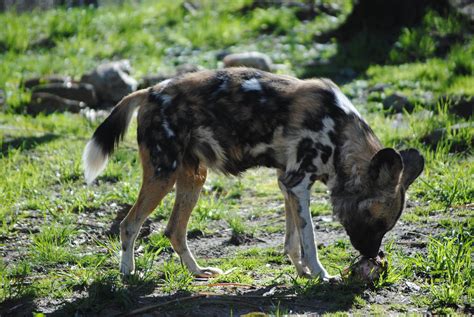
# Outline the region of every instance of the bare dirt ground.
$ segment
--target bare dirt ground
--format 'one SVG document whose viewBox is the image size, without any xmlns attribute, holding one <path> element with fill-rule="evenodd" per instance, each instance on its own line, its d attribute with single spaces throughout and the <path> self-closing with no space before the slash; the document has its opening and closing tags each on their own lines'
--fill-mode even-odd
<svg viewBox="0 0 474 317">
<path fill-rule="evenodd" d="M 367 286 L 355 286 L 345 282 L 337 284 L 320 283 L 312 285 L 305 292 L 312 295 L 302 295 L 298 286 L 279 282 L 277 277 L 274 283 L 265 286 L 241 283 L 214 283 L 210 281 L 197 279 L 192 284 L 208 286 L 207 291 L 198 292 L 180 291 L 170 295 L 163 292 L 158 285 L 144 284 L 130 290 L 132 299 L 127 307 L 120 305 L 109 305 L 98 312 L 88 310 L 87 303 L 108 294 L 100 294 L 100 289 L 109 285 L 93 285 L 83 289 L 77 289 L 66 301 L 43 298 L 24 298 L 3 304 L 1 315 L 29 315 L 33 312 L 41 312 L 55 316 L 69 315 L 74 312 L 76 316 L 103 316 L 122 315 L 155 316 L 236 316 L 252 312 L 271 312 L 275 314 L 317 314 L 340 311 L 364 313 L 375 313 L 374 307 L 382 305 L 392 312 L 406 312 L 427 313 L 427 309 L 413 301 L 417 294 L 422 295 L 426 290 L 411 282 L 401 281 L 379 289 L 371 288 Z M 199 260 L 214 259 L 218 266 L 219 259 L 233 258 L 237 252 L 252 248 L 266 248 L 273 247 L 282 252 L 283 248 L 284 232 L 267 233 L 262 231 L 246 239 L 239 245 L 230 244 L 232 234 L 225 222 L 215 220 L 210 226 L 213 230 L 213 234 L 190 236 L 189 244 Z M 94 242 L 118 235 L 118 225 L 130 206 L 113 204 L 97 210 L 89 210 L 79 215 L 78 229 L 84 229 L 75 240 L 74 244 L 88 246 L 89 252 L 104 252 Z M 441 217 L 435 216 L 422 223 L 413 224 L 402 219 L 387 236 L 385 241 L 391 241 L 400 254 L 423 253 L 430 235 L 437 235 L 445 230 L 439 225 Z M 15 227 L 16 235 L 11 237 L 5 236 L 0 237 L 1 242 L 0 253 L 7 262 L 20 260 L 26 252 L 30 234 L 36 232 L 41 225 L 48 223 L 50 219 L 37 217 L 33 209 L 27 217 L 19 220 Z M 314 217 L 318 247 L 321 250 L 339 240 L 349 241 L 342 227 L 334 222 L 329 215 Z M 276 207 L 276 213 L 252 219 L 252 226 L 263 227 L 268 223 L 284 226 L 283 206 Z M 158 232 L 164 228 L 165 221 L 147 221 L 141 231 L 141 239 L 147 239 L 151 232 Z M 167 247 L 156 261 L 158 265 L 171 258 L 174 251 Z M 355 296 L 359 296 L 364 300 L 360 306 L 355 308 L 352 303 Z M 257 281 L 269 277 L 255 275 L 251 272 L 247 272 Z M 34 275 L 37 277 L 47 273 L 47 267 L 43 273 L 40 268 Z M 267 265 L 278 270 L 280 263 L 268 263 Z M 474 205 L 460 207 L 472 212 Z M 405 213 L 410 213 L 414 203 L 410 203 Z M 350 246 L 349 251 L 355 258 L 356 252 Z M 144 251 L 140 249 L 136 252 L 139 258 Z M 113 222 L 103 220 L 107 218 L 116 218 Z M 468 307 L 466 313 L 473 313 L 472 308 Z M 289 266 L 289 261 L 283 265 Z"/>
</svg>

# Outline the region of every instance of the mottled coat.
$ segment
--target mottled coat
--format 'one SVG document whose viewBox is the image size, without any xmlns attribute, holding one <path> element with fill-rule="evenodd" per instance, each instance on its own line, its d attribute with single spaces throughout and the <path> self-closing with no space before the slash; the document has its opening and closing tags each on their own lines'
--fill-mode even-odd
<svg viewBox="0 0 474 317">
<path fill-rule="evenodd" d="M 263 166 L 277 169 L 280 188 L 284 194 L 287 225 L 285 248 L 300 275 L 330 277 L 318 260 L 309 208 L 310 187 L 318 179 L 328 186 L 335 212 L 346 229 L 354 246 L 364 255 L 372 257 L 376 255 L 384 234 L 394 226 L 403 209 L 406 189 L 423 170 L 423 159 L 415 149 L 400 152 L 384 147 L 355 108 L 334 83 L 326 79 L 301 80 L 247 68 L 231 68 L 225 70 L 203 71 L 173 78 L 148 89 L 136 92 L 125 98 L 95 132 L 85 151 L 86 177 L 89 183 L 105 168 L 106 160 L 125 133 L 134 109 L 138 108 L 138 140 L 144 172 L 142 188 L 137 202 L 122 224 L 122 273 L 133 272 L 133 242 L 143 221 L 161 199 L 176 183 L 177 191 L 176 204 L 166 230 L 174 249 L 193 273 L 206 276 L 221 273 L 217 268 L 200 268 L 188 248 L 185 236 L 186 225 L 205 179 L 207 168 L 231 175 L 238 175 L 252 167 Z"/>
</svg>

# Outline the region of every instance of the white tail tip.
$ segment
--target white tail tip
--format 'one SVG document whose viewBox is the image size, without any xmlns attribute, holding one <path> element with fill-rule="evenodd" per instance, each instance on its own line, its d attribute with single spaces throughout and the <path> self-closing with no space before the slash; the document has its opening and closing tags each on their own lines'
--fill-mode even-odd
<svg viewBox="0 0 474 317">
<path fill-rule="evenodd" d="M 91 184 L 95 179 L 105 168 L 108 160 L 108 156 L 104 154 L 99 144 L 93 139 L 91 139 L 86 146 L 83 154 L 84 174 L 87 184 Z"/>
</svg>

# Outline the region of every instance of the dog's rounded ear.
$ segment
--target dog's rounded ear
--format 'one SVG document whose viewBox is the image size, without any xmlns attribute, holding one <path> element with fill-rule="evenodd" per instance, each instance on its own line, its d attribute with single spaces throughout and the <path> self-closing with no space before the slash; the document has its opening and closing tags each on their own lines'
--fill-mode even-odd
<svg viewBox="0 0 474 317">
<path fill-rule="evenodd" d="M 399 151 L 402 158 L 404 169 L 402 175 L 402 182 L 405 188 L 408 188 L 419 175 L 420 175 L 424 168 L 424 157 L 420 154 L 418 150 L 411 148 L 411 149 Z"/>
<path fill-rule="evenodd" d="M 379 187 L 386 188 L 394 187 L 398 185 L 400 181 L 400 177 L 403 170 L 403 163 L 402 158 L 398 152 L 391 148 L 384 148 L 376 153 L 372 158 L 369 166 L 368 173 L 371 180 L 376 183 Z"/>
</svg>

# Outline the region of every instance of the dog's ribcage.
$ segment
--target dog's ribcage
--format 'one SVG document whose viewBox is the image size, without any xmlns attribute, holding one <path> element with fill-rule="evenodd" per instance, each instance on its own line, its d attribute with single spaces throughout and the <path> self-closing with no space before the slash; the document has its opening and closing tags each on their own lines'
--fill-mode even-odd
<svg viewBox="0 0 474 317">
<path fill-rule="evenodd" d="M 150 89 L 149 103 L 140 109 L 138 127 L 138 142 L 148 148 L 157 175 L 165 176 L 176 169 L 180 164 L 197 165 L 200 161 L 207 166 L 225 173 L 235 175 L 255 166 L 273 167 L 296 173 L 308 172 L 324 181 L 324 175 L 332 174 L 336 146 L 340 139 L 337 126 L 358 117 L 356 110 L 344 105 L 338 88 L 329 82 L 323 80 L 303 81 L 289 77 L 275 75 L 255 70 L 243 69 L 232 69 L 218 71 L 201 72 L 165 81 Z"/>
</svg>

